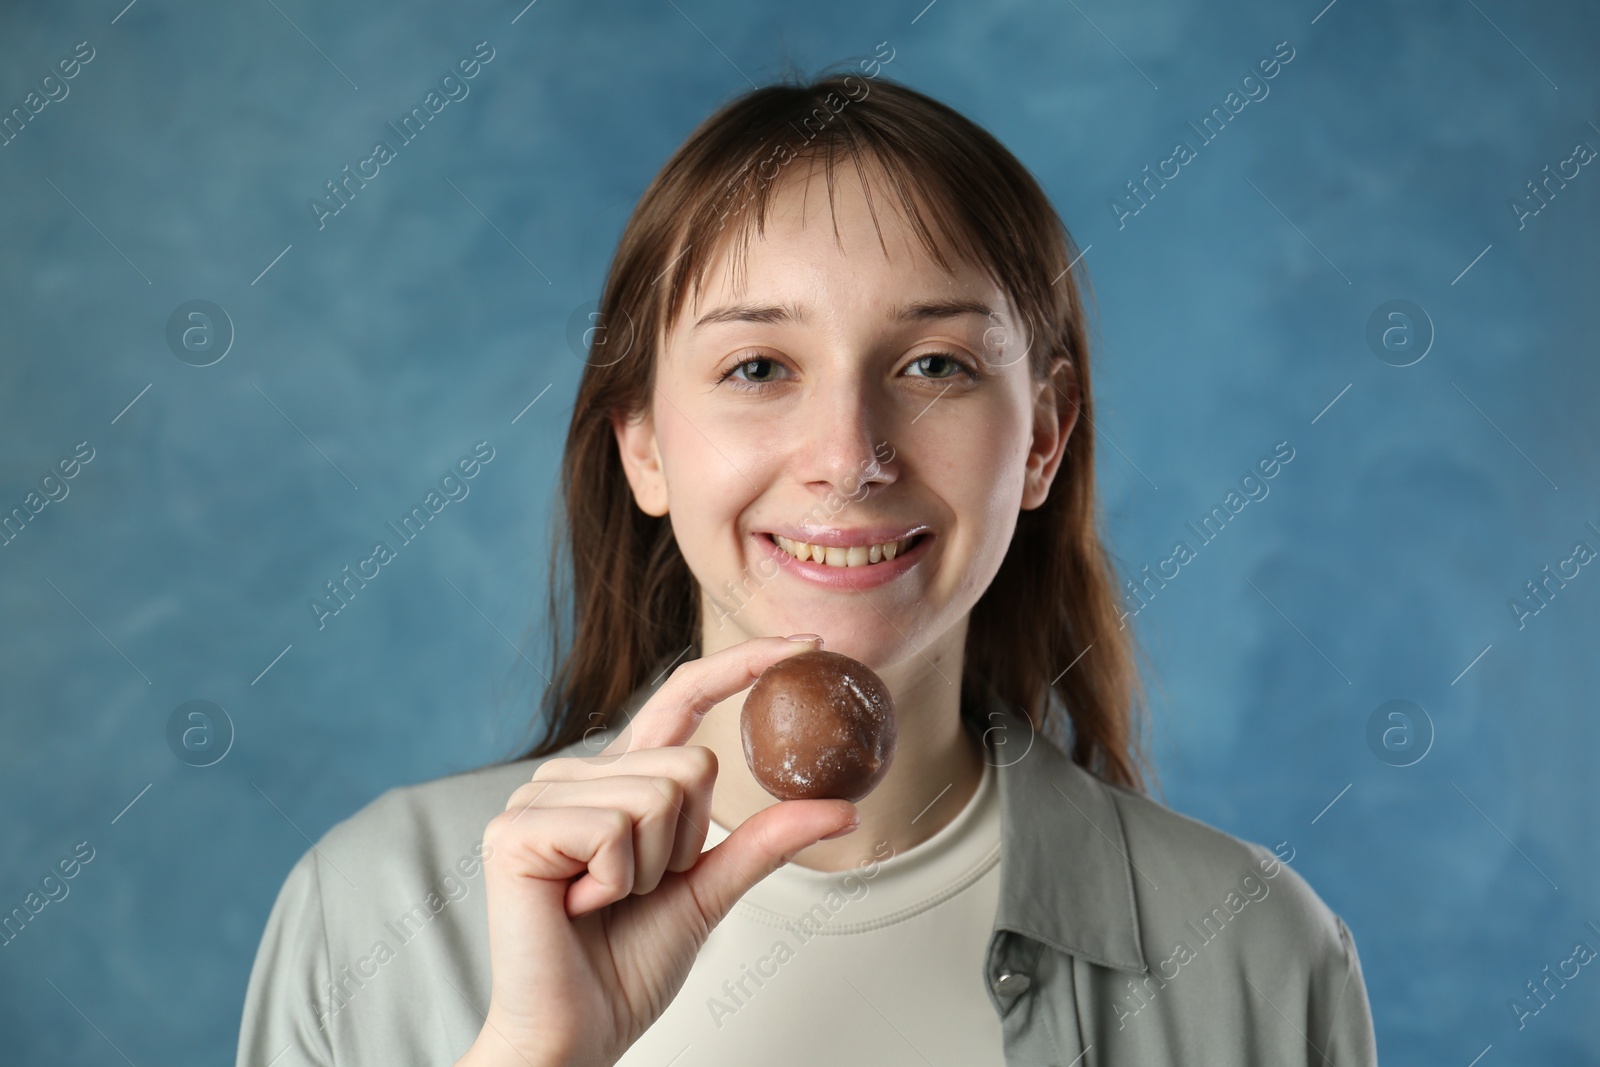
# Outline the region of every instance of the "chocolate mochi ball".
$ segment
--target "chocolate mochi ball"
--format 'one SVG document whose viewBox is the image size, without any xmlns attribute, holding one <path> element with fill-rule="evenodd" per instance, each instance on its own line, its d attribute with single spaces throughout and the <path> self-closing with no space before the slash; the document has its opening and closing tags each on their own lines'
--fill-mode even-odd
<svg viewBox="0 0 1600 1067">
<path fill-rule="evenodd" d="M 794 654 L 765 669 L 747 693 L 740 718 L 744 755 L 755 779 L 767 792 L 779 799 L 844 799 L 855 803 L 869 794 L 886 774 L 896 749 L 897 725 L 892 695 L 879 677 L 862 662 L 834 652 L 815 650 Z"/>
</svg>

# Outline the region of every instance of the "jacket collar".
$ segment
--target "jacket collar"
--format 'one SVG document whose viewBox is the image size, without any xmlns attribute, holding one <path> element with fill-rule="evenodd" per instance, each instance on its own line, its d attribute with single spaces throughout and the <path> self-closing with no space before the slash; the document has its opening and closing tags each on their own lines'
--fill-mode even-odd
<svg viewBox="0 0 1600 1067">
<path fill-rule="evenodd" d="M 1110 788 L 1071 760 L 1054 742 L 1034 730 L 1028 718 L 992 697 L 985 709 L 983 739 L 991 763 L 998 771 L 1002 810 L 1002 849 L 999 904 L 994 928 L 1013 931 L 1085 960 L 1140 973 L 1146 969 L 1139 933 L 1130 860 L 1121 819 Z"/>
</svg>

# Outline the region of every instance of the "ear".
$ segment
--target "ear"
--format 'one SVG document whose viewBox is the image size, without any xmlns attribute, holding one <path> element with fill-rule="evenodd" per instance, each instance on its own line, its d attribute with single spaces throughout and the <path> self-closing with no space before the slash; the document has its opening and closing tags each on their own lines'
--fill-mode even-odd
<svg viewBox="0 0 1600 1067">
<path fill-rule="evenodd" d="M 1075 368 L 1066 356 L 1055 356 L 1049 365 L 1046 380 L 1034 384 L 1034 432 L 1026 463 L 1024 490 L 1021 503 L 1023 511 L 1038 508 L 1045 502 L 1077 421 L 1079 410 L 1079 393 Z"/>
<path fill-rule="evenodd" d="M 648 515 L 659 517 L 668 514 L 668 494 L 650 408 L 647 404 L 640 412 L 631 415 L 616 410 L 612 413 L 611 420 L 624 470 L 639 508 Z"/>
</svg>

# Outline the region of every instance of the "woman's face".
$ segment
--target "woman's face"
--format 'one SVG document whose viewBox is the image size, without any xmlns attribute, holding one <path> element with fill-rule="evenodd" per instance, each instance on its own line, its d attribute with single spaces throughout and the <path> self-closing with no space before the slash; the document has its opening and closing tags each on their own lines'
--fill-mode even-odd
<svg viewBox="0 0 1600 1067">
<path fill-rule="evenodd" d="M 998 571 L 1021 509 L 1042 504 L 1076 416 L 1075 387 L 1064 373 L 1056 381 L 1072 400 L 1030 376 L 1024 335 L 1004 292 L 969 262 L 946 276 L 916 241 L 890 196 L 873 189 L 885 253 L 862 195 L 860 170 L 842 163 L 835 174 L 835 215 L 830 217 L 825 182 L 784 174 L 763 236 L 751 231 L 742 289 L 733 288 L 730 248 L 712 262 L 703 291 L 670 326 L 660 351 L 656 392 L 647 417 L 615 424 L 625 466 L 638 505 L 650 515 L 668 514 L 680 549 L 702 590 L 703 654 L 755 636 L 816 632 L 827 647 L 884 670 L 947 638 L 959 655 L 967 614 Z M 774 538 L 823 546 L 822 560 L 800 560 Z M 892 561 L 870 546 L 899 542 Z"/>
</svg>

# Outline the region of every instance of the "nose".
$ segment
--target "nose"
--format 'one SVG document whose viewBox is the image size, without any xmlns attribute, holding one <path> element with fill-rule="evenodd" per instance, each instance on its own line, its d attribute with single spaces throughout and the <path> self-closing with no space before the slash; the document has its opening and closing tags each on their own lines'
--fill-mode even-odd
<svg viewBox="0 0 1600 1067">
<path fill-rule="evenodd" d="M 807 397 L 800 413 L 804 425 L 795 436 L 799 476 L 819 495 L 831 492 L 855 500 L 865 499 L 875 486 L 886 486 L 896 480 L 893 447 L 886 436 L 891 416 L 884 398 L 872 395 L 858 374 L 822 376 Z"/>
</svg>

